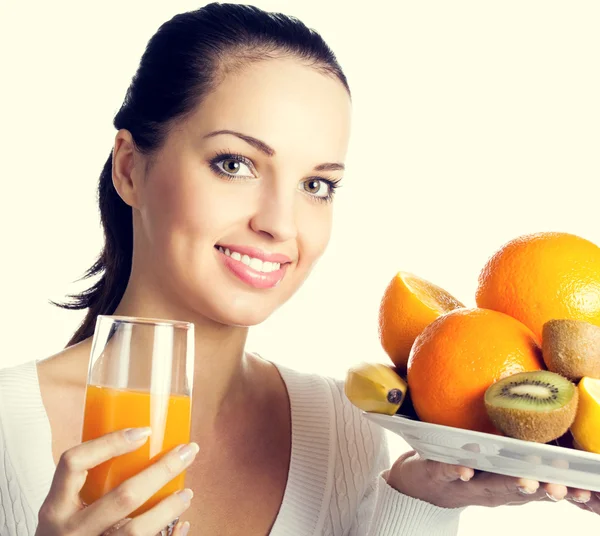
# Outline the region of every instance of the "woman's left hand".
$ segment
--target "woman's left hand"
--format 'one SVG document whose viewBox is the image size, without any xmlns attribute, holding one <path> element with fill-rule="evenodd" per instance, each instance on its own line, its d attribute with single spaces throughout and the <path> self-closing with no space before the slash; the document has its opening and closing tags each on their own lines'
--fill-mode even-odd
<svg viewBox="0 0 600 536">
<path fill-rule="evenodd" d="M 565 499 L 582 508 L 600 515 L 600 493 L 570 488 L 560 485 L 547 483 L 541 485 L 538 481 L 476 471 L 470 468 L 422 459 L 416 452 L 412 451 L 400 457 L 385 476 L 389 485 L 404 494 L 444 508 L 455 508 L 473 505 L 491 507 L 505 505 L 517 505 L 540 500 L 559 501 Z"/>
</svg>

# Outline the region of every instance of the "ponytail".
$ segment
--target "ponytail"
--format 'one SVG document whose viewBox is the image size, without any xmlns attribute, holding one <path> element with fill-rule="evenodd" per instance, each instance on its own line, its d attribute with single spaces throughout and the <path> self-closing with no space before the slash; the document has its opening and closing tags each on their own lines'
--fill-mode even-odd
<svg viewBox="0 0 600 536">
<path fill-rule="evenodd" d="M 122 299 L 130 277 L 133 251 L 132 209 L 120 198 L 114 187 L 112 180 L 112 151 L 102 170 L 99 182 L 98 198 L 105 238 L 104 247 L 98 259 L 85 274 L 84 279 L 100 275 L 99 279 L 93 286 L 79 294 L 70 296 L 71 301 L 58 305 L 63 308 L 71 310 L 88 309 L 85 318 L 67 345 L 75 345 L 93 335 L 97 316 L 113 314 Z"/>
</svg>

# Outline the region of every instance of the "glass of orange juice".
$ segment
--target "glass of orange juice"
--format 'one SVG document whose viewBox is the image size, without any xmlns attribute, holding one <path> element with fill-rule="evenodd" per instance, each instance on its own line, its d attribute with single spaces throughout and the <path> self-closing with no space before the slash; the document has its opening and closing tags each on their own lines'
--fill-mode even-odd
<svg viewBox="0 0 600 536">
<path fill-rule="evenodd" d="M 168 451 L 190 441 L 191 401 L 194 357 L 194 324 L 183 322 L 101 315 L 97 320 L 92 346 L 86 391 L 82 438 L 82 442 L 97 438 L 108 433 L 127 428 L 151 427 L 152 433 L 146 443 L 136 451 L 116 457 L 88 471 L 87 479 L 80 494 L 84 504 L 90 504 L 129 478 L 146 468 Z M 184 489 L 184 472 L 162 488 L 129 517 L 134 517 L 143 513 L 174 492 Z"/>
</svg>

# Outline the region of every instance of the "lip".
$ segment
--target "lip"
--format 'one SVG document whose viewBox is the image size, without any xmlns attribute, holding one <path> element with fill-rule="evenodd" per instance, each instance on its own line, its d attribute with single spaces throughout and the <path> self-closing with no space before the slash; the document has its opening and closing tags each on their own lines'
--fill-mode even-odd
<svg viewBox="0 0 600 536">
<path fill-rule="evenodd" d="M 221 247 L 224 249 L 228 249 L 250 257 L 256 258 L 265 262 L 274 262 L 282 264 L 292 263 L 292 259 L 282 254 L 276 253 L 270 253 L 254 247 L 219 243 L 215 246 L 216 248 Z"/>
<path fill-rule="evenodd" d="M 266 273 L 255 270 L 241 261 L 237 261 L 224 253 L 216 249 L 216 253 L 222 260 L 225 266 L 231 273 L 248 286 L 258 289 L 270 289 L 276 287 L 283 279 L 286 273 L 289 263 L 281 264 L 280 269 L 272 272 Z M 243 251 L 233 250 L 241 253 Z M 267 261 L 270 262 L 279 262 L 277 261 Z M 247 252 L 243 254 L 249 255 Z M 227 246 L 220 246 L 224 248 Z"/>
</svg>

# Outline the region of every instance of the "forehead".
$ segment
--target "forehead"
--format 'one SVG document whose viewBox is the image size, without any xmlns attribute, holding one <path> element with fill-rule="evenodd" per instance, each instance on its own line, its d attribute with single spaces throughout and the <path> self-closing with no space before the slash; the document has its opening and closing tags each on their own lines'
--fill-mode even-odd
<svg viewBox="0 0 600 536">
<path fill-rule="evenodd" d="M 283 155 L 287 158 L 297 158 L 313 160 L 317 163 L 324 161 L 344 161 L 350 130 L 351 105 L 349 96 L 343 84 L 333 76 L 321 72 L 294 59 L 272 59 L 254 63 L 237 72 L 227 75 L 214 91 L 207 95 L 187 122 L 187 128 L 202 136 L 212 131 L 226 129 L 238 131 L 260 139 L 275 149 L 277 156 Z"/>
</svg>

